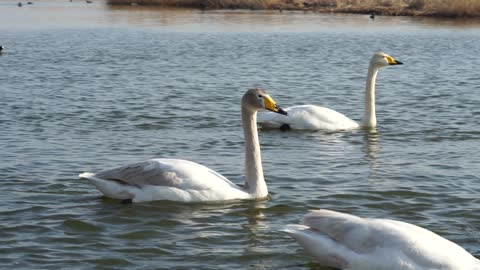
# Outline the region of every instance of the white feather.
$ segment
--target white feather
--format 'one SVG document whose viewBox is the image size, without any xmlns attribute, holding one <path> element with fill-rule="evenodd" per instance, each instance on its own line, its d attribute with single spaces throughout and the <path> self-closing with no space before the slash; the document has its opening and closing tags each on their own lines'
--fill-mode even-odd
<svg viewBox="0 0 480 270">
<path fill-rule="evenodd" d="M 317 259 L 322 265 L 352 270 L 480 270 L 480 261 L 456 244 L 426 229 L 404 222 L 385 219 L 369 219 L 327 210 L 319 210 L 308 213 L 303 220 L 304 225 L 290 225 L 284 230 L 291 235 L 304 249 L 308 253 Z"/>
<path fill-rule="evenodd" d="M 135 202 L 158 200 L 165 200 L 185 202 L 218 201 L 241 199 L 248 199 L 252 196 L 218 173 L 202 165 L 190 161 L 177 159 L 152 159 L 147 161 L 101 171 L 95 174 L 89 173 L 81 173 L 79 177 L 86 179 L 96 186 L 105 196 L 118 199 L 131 199 Z"/>
<path fill-rule="evenodd" d="M 304 130 L 325 130 L 329 131 L 340 130 L 346 130 L 358 128 L 360 126 L 355 122 L 344 115 L 328 108 L 311 105 L 299 105 L 286 108 L 284 110 L 288 112 L 288 116 L 268 112 L 259 115 L 258 122 L 262 128 L 279 128 L 284 124 L 288 124 L 291 129 Z"/>
</svg>

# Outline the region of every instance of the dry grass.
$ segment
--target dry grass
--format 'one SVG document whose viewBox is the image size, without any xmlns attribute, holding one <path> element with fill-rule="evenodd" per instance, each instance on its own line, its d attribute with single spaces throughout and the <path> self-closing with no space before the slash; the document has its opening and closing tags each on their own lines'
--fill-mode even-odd
<svg viewBox="0 0 480 270">
<path fill-rule="evenodd" d="M 133 4 L 142 5 L 152 5 L 174 7 L 186 7 L 201 8 L 224 9 L 268 9 L 282 1 L 280 0 L 107 0 L 107 3 L 114 5 L 129 5 Z"/>
<path fill-rule="evenodd" d="M 378 14 L 397 15 L 409 15 L 432 16 L 459 17 L 480 17 L 480 0 L 336 0 L 337 8 L 339 11 L 344 12 L 367 13 L 374 12 Z"/>
<path fill-rule="evenodd" d="M 425 15 L 447 16 L 454 17 L 480 17 L 480 0 L 456 0 L 452 1 L 444 0 L 432 0 L 428 1 L 425 1 Z"/>
<path fill-rule="evenodd" d="M 452 17 L 480 17 L 480 0 L 106 0 L 110 4 L 123 4 L 154 5 L 180 7 L 188 7 L 218 9 L 281 9 L 304 10 L 313 10 L 327 12 L 360 13 L 373 13 L 387 15 L 437 16 Z"/>
</svg>

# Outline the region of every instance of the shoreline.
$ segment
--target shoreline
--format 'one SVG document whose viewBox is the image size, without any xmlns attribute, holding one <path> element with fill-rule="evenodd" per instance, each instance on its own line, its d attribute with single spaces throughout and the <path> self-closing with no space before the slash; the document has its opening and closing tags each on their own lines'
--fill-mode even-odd
<svg viewBox="0 0 480 270">
<path fill-rule="evenodd" d="M 155 6 L 183 8 L 192 8 L 206 10 L 239 9 L 254 10 L 277 10 L 281 13 L 283 10 L 302 11 L 308 11 L 326 13 L 363 14 L 389 16 L 417 16 L 445 18 L 480 18 L 480 1 L 474 0 L 453 0 L 449 3 L 445 3 L 440 0 L 365 0 L 361 1 L 357 0 L 106 0 L 107 5 Z"/>
</svg>

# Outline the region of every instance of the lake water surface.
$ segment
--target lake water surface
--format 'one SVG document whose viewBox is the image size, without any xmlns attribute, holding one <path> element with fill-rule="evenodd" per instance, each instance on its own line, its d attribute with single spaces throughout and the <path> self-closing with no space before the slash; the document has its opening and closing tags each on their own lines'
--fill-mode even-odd
<svg viewBox="0 0 480 270">
<path fill-rule="evenodd" d="M 89 5 L 82 1 L 43 1 L 18 8 L 15 2 L 3 1 L 0 5 L 0 44 L 8 48 L 0 57 L 0 174 L 2 201 L 0 208 L 0 268 L 32 269 L 240 269 L 325 269 L 311 264 L 311 260 L 289 236 L 280 231 L 286 224 L 297 223 L 309 209 L 325 208 L 370 217 L 398 219 L 425 227 L 457 243 L 478 257 L 480 253 L 480 59 L 480 24 L 476 21 L 460 21 L 378 16 L 373 22 L 365 15 L 341 15 L 295 12 L 172 10 L 137 7 L 109 7 L 97 2 Z M 105 198 L 88 182 L 77 179 L 79 173 L 159 157 L 183 158 L 203 164 L 223 174 L 236 183 L 243 183 L 243 140 L 240 118 L 240 97 L 250 87 L 264 87 L 280 105 L 311 104 L 324 105 L 359 120 L 363 114 L 363 91 L 369 59 L 376 50 L 383 50 L 405 64 L 382 69 L 377 79 L 377 114 L 379 126 L 375 131 L 360 130 L 340 133 L 260 131 L 265 174 L 272 198 L 263 202 L 239 202 L 220 204 L 180 204 L 156 202 L 127 205 Z"/>
</svg>

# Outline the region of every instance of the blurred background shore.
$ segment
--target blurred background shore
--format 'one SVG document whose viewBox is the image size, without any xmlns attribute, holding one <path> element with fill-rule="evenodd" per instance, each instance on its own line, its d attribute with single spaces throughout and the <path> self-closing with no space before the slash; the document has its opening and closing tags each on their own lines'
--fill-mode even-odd
<svg viewBox="0 0 480 270">
<path fill-rule="evenodd" d="M 174 7 L 184 7 L 208 9 L 253 9 L 257 10 L 261 9 L 292 10 L 312 10 L 320 12 L 351 13 L 403 16 L 427 16 L 450 17 L 480 17 L 480 0 L 107 0 L 107 3 L 113 5 L 152 5 Z"/>
</svg>

